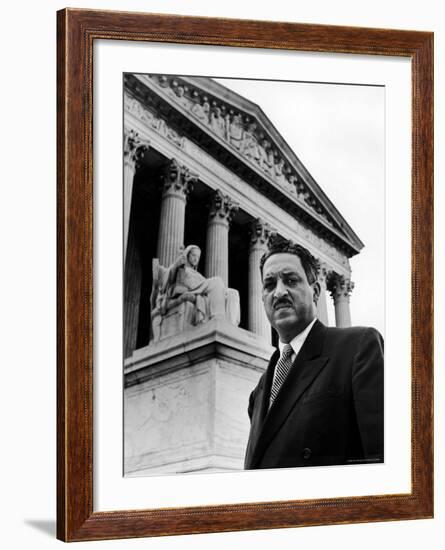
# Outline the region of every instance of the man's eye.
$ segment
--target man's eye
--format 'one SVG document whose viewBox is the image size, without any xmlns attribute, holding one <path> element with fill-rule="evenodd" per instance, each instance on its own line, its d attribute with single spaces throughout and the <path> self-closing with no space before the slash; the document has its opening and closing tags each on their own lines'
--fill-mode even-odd
<svg viewBox="0 0 445 550">
<path fill-rule="evenodd" d="M 271 290 L 274 288 L 275 284 L 273 281 L 265 281 L 263 285 L 263 289 L 266 290 L 270 291 Z"/>
</svg>

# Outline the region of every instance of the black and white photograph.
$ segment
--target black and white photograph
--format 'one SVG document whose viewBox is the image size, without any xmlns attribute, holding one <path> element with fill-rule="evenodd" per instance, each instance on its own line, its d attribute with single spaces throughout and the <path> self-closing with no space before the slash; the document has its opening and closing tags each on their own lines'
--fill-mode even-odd
<svg viewBox="0 0 445 550">
<path fill-rule="evenodd" d="M 77 0 L 74 5 L 45 1 L 4 4 L 2 113 L 4 153 L 2 195 L 4 390 L 2 400 L 3 548 L 53 550 L 64 541 L 116 549 L 184 550 L 297 549 L 373 550 L 402 545 L 404 550 L 435 549 L 445 533 L 444 469 L 444 457 L 445 342 L 443 237 L 445 233 L 444 142 L 442 103 L 445 88 L 445 19 L 439 2 L 372 1 L 255 2 L 192 0 Z"/>
<path fill-rule="evenodd" d="M 124 73 L 123 78 L 123 224 L 124 476 L 129 477 L 169 474 L 384 463 L 384 417 L 385 221 L 385 86 L 245 79 L 184 75 Z"/>
</svg>

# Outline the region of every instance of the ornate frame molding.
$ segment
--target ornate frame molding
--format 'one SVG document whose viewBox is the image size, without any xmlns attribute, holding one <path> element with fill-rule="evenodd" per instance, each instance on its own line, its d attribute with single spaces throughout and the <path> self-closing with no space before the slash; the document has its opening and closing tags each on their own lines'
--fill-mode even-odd
<svg viewBox="0 0 445 550">
<path fill-rule="evenodd" d="M 58 93 L 57 97 L 58 119 L 58 394 L 58 470 L 57 537 L 64 541 L 88 540 L 289 527 L 297 526 L 425 518 L 433 516 L 433 319 L 433 33 L 314 25 L 69 9 L 58 12 Z M 93 512 L 93 270 L 93 236 L 92 93 L 93 43 L 96 39 L 165 42 L 360 54 L 409 57 L 412 63 L 412 414 L 412 491 L 402 494 L 212 506 L 108 512 Z"/>
</svg>

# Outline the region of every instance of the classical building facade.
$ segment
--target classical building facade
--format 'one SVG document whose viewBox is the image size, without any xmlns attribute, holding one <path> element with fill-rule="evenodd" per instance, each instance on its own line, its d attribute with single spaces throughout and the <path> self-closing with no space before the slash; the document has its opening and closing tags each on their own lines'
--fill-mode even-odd
<svg viewBox="0 0 445 550">
<path fill-rule="evenodd" d="M 248 396 L 266 367 L 276 341 L 262 307 L 259 262 L 270 238 L 277 236 L 302 244 L 319 260 L 322 292 L 318 304 L 318 318 L 328 324 L 327 300 L 333 298 L 336 326 L 350 326 L 349 300 L 352 288 L 349 259 L 364 246 L 263 112 L 260 107 L 210 79 L 161 75 L 125 74 L 124 79 L 124 394 L 125 475 L 241 469 L 249 426 L 247 411 Z M 192 243 L 200 249 L 198 267 L 177 262 L 183 249 Z M 195 285 L 179 292 L 176 279 L 181 269 L 193 279 Z M 212 308 L 222 308 L 223 314 L 212 314 Z"/>
</svg>

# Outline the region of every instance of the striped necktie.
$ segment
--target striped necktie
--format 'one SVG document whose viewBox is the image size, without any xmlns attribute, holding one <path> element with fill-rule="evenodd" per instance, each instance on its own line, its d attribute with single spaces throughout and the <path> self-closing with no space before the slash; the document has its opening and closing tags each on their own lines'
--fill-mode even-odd
<svg viewBox="0 0 445 550">
<path fill-rule="evenodd" d="M 281 356 L 276 365 L 275 370 L 275 374 L 270 394 L 269 407 L 271 407 L 282 385 L 292 366 L 292 362 L 291 357 L 293 352 L 293 348 L 290 344 L 286 344 L 283 348 Z"/>
</svg>

